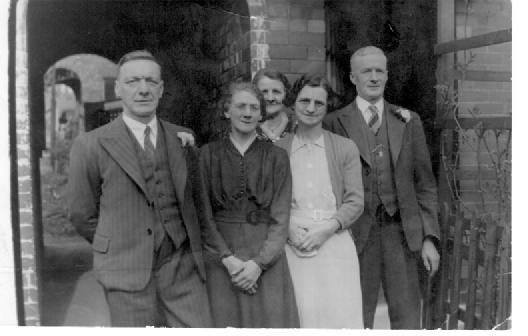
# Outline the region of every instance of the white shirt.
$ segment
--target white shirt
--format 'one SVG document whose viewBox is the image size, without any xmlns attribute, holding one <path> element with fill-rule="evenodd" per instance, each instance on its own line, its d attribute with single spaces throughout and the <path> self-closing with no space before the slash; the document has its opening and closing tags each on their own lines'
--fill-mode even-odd
<svg viewBox="0 0 528 336">
<path fill-rule="evenodd" d="M 381 124 L 382 120 L 383 113 L 384 107 L 384 101 L 383 99 L 379 99 L 375 104 L 372 104 L 361 97 L 357 95 L 356 99 L 356 103 L 364 118 L 366 123 L 368 124 L 372 115 L 368 108 L 371 105 L 375 105 L 378 110 L 379 124 Z"/>
<path fill-rule="evenodd" d="M 129 117 L 123 113 L 123 120 L 132 133 L 135 137 L 140 145 L 144 150 L 144 139 L 145 129 L 147 125 L 151 127 L 150 139 L 155 149 L 156 146 L 156 142 L 158 130 L 158 125 L 156 116 L 147 124 L 142 123 L 133 119 Z"/>
</svg>

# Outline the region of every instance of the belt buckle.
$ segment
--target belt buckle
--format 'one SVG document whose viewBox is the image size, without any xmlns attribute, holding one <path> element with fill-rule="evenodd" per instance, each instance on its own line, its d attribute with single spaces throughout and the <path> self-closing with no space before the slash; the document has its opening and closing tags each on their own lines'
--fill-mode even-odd
<svg viewBox="0 0 528 336">
<path fill-rule="evenodd" d="M 313 219 L 317 221 L 321 221 L 323 219 L 322 212 L 319 210 L 314 210 L 313 213 Z"/>
</svg>

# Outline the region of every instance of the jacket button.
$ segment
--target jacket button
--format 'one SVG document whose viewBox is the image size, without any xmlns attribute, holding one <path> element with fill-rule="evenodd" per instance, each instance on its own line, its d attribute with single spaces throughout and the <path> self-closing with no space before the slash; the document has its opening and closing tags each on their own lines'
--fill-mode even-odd
<svg viewBox="0 0 528 336">
<path fill-rule="evenodd" d="M 147 234 L 150 235 L 152 235 L 152 231 L 149 227 L 147 230 Z"/>
</svg>

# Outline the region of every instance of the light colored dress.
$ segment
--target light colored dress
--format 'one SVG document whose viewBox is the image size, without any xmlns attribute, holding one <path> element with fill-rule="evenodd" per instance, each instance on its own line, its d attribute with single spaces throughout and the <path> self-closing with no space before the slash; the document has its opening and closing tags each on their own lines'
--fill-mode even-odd
<svg viewBox="0 0 528 336">
<path fill-rule="evenodd" d="M 300 320 L 301 328 L 350 328 L 363 329 L 362 298 L 360 286 L 359 265 L 355 246 L 349 232 L 345 230 L 338 233 L 329 238 L 313 256 L 305 256 L 290 245 L 286 245 L 286 254 L 292 278 Z M 308 229 L 330 219 L 336 211 L 336 199 L 333 193 L 324 146 L 324 137 L 322 136 L 314 143 L 303 143 L 296 135 L 293 140 L 290 159 L 293 181 L 292 207 L 290 219 L 290 225 L 296 225 Z"/>
</svg>

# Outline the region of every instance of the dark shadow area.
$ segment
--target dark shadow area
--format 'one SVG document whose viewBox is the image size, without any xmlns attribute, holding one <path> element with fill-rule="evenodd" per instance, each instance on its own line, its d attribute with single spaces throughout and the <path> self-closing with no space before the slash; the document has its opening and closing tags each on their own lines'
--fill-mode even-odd
<svg viewBox="0 0 528 336">
<path fill-rule="evenodd" d="M 140 0 L 40 0 L 29 1 L 27 17 L 28 29 L 28 53 L 30 104 L 31 157 L 35 231 L 37 243 L 37 267 L 39 271 L 42 325 L 48 326 L 67 325 L 105 325 L 107 321 L 103 293 L 90 271 L 92 267 L 91 247 L 78 236 L 67 221 L 64 190 L 67 174 L 56 174 L 56 169 L 42 153 L 54 150 L 45 142 L 50 130 L 46 129 L 45 108 L 44 77 L 52 65 L 70 55 L 83 54 L 98 55 L 116 63 L 123 54 L 132 50 L 148 49 L 162 62 L 165 92 L 158 111 L 159 116 L 167 120 L 194 129 L 199 144 L 207 142 L 219 128 L 218 102 L 222 94 L 222 86 L 234 77 L 250 77 L 249 18 L 248 6 L 246 0 L 196 0 L 192 1 Z M 111 118 L 91 118 L 86 116 L 87 120 L 107 122 Z M 77 96 L 80 104 L 87 107 L 94 102 L 84 102 Z M 83 88 L 73 87 L 77 95 Z M 90 128 L 100 126 L 101 122 L 95 125 L 90 121 Z"/>
</svg>

